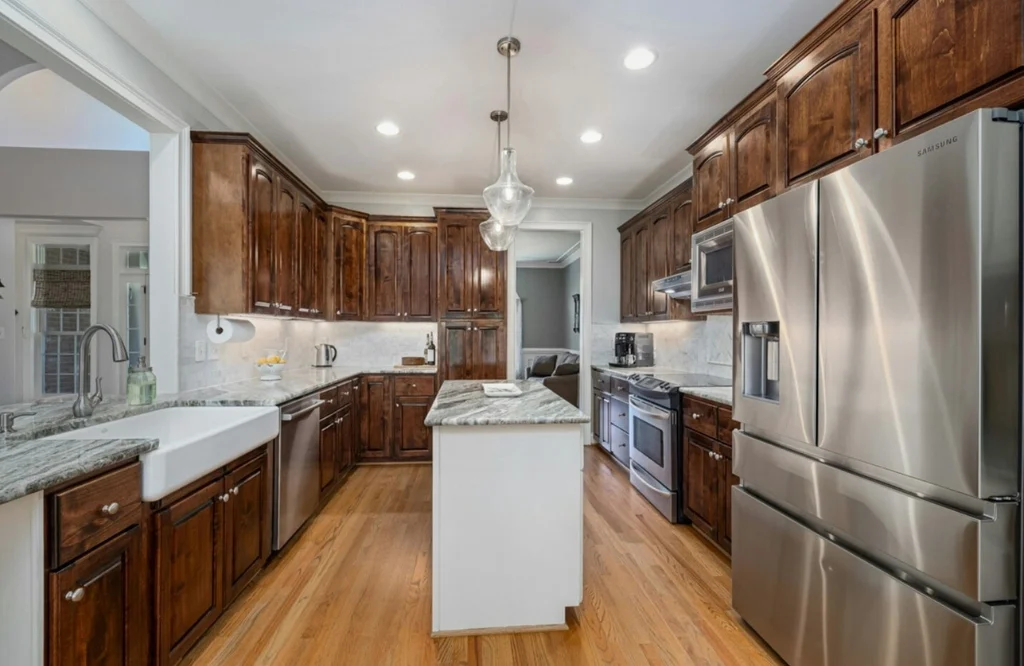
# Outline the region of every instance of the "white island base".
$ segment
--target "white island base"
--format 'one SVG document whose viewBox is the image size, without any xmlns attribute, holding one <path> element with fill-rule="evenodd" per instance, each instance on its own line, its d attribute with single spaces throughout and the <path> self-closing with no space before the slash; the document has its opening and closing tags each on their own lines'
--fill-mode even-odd
<svg viewBox="0 0 1024 666">
<path fill-rule="evenodd" d="M 583 429 L 579 423 L 535 424 L 433 427 L 433 563 L 432 636 L 443 636 L 566 629 L 566 609 L 582 603 L 583 477 Z"/>
</svg>

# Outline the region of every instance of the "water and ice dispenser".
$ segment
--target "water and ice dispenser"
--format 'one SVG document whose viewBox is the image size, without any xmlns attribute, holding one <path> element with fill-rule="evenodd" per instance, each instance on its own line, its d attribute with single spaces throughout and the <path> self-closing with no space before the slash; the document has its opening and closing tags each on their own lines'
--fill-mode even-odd
<svg viewBox="0 0 1024 666">
<path fill-rule="evenodd" d="M 779 336 L 780 326 L 778 321 L 766 321 L 762 322 L 746 322 L 742 324 L 743 394 L 748 397 L 771 401 L 779 403 Z"/>
</svg>

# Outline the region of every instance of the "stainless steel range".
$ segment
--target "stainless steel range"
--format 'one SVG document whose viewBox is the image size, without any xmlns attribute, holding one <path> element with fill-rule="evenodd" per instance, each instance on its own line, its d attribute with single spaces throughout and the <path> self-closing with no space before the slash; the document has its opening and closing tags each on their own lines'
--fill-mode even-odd
<svg viewBox="0 0 1024 666">
<path fill-rule="evenodd" d="M 681 510 L 682 485 L 681 460 L 681 392 L 684 387 L 730 386 L 729 380 L 700 374 L 661 374 L 653 375 L 633 374 L 629 379 L 630 458 L 629 465 L 631 484 L 673 523 L 686 522 Z"/>
</svg>

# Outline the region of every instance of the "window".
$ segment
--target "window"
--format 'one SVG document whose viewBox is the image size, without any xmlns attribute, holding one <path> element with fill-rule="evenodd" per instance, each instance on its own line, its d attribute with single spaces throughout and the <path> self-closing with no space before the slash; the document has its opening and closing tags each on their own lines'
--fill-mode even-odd
<svg viewBox="0 0 1024 666">
<path fill-rule="evenodd" d="M 58 270 L 90 271 L 90 245 L 60 245 L 40 244 L 35 246 L 36 292 L 32 298 L 41 343 L 39 347 L 41 376 L 40 387 L 43 394 L 63 394 L 76 393 L 78 385 L 79 351 L 83 333 L 91 324 L 91 308 L 83 303 L 77 303 L 75 308 L 63 303 L 71 303 L 76 299 L 64 300 L 63 292 L 58 289 L 42 288 L 43 271 Z M 86 356 L 86 382 L 90 382 L 88 356 Z"/>
</svg>

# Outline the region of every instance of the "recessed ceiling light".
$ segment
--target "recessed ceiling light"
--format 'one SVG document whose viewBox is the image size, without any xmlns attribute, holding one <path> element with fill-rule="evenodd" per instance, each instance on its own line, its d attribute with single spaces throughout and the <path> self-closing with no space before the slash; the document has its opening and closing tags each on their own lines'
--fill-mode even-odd
<svg viewBox="0 0 1024 666">
<path fill-rule="evenodd" d="M 626 56 L 624 60 L 624 65 L 627 69 L 634 70 L 638 70 L 647 68 L 655 61 L 657 57 L 655 53 L 649 49 L 643 47 L 639 47 L 630 51 Z"/>
<path fill-rule="evenodd" d="M 410 171 L 400 171 L 397 175 L 399 179 L 406 180 L 412 180 L 415 178 L 415 174 Z"/>
<path fill-rule="evenodd" d="M 556 178 L 556 184 L 562 186 L 567 186 L 573 184 L 573 178 L 566 176 Z"/>
<path fill-rule="evenodd" d="M 387 136 L 393 136 L 399 134 L 400 128 L 394 123 L 390 121 L 382 121 L 376 126 L 376 130 L 381 134 Z"/>
<path fill-rule="evenodd" d="M 581 134 L 580 139 L 583 143 L 594 143 L 598 142 L 602 140 L 603 136 L 599 131 L 591 129 L 585 131 Z"/>
</svg>

